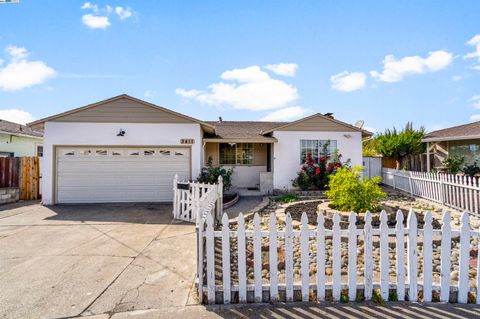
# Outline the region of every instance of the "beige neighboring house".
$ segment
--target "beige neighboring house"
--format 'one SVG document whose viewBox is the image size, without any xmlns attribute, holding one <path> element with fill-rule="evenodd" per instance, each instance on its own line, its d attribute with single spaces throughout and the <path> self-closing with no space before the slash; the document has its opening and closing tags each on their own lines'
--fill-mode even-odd
<svg viewBox="0 0 480 319">
<path fill-rule="evenodd" d="M 0 120 L 0 157 L 11 157 L 34 156 L 43 157 L 43 131 L 33 129 L 27 126 L 3 120 Z"/>
<path fill-rule="evenodd" d="M 181 179 L 196 179 L 210 157 L 214 165 L 235 167 L 232 183 L 234 188 L 245 195 L 270 194 L 274 189 L 287 190 L 292 188 L 292 182 L 307 154 L 312 153 L 314 157 L 319 157 L 323 145 L 329 143 L 331 152 L 338 149 L 345 160 L 350 159 L 353 165 L 362 166 L 362 136 L 370 135 L 362 129 L 322 114 L 316 114 L 291 122 L 223 121 L 203 121 L 127 95 L 120 95 L 30 123 L 30 127 L 44 130 L 44 155 L 42 169 L 42 200 L 43 204 L 94 202 L 168 202 L 173 200 L 173 182 L 175 174 Z"/>
<path fill-rule="evenodd" d="M 447 157 L 457 155 L 465 158 L 465 164 L 472 164 L 476 161 L 480 161 L 480 121 L 434 131 L 429 133 L 428 133 L 422 141 L 427 143 L 427 170 L 429 171 L 433 168 L 443 168 L 443 162 Z M 434 153 L 434 159 L 432 164 L 430 161 L 430 154 Z"/>
</svg>

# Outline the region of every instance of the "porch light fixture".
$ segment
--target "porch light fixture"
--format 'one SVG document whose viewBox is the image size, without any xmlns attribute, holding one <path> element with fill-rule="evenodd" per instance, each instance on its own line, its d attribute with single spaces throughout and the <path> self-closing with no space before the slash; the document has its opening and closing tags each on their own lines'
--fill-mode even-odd
<svg viewBox="0 0 480 319">
<path fill-rule="evenodd" d="M 125 131 L 122 129 L 120 129 L 119 134 L 118 132 L 117 136 L 122 137 L 125 135 Z"/>
</svg>

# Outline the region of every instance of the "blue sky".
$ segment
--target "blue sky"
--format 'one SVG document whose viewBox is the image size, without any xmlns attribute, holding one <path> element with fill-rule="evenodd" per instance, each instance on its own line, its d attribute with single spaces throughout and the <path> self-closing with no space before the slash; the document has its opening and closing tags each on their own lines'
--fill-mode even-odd
<svg viewBox="0 0 480 319">
<path fill-rule="evenodd" d="M 369 1 L 368 5 L 362 1 L 140 1 L 43 1 L 21 0 L 19 4 L 0 4 L 0 117 L 21 122 L 40 118 L 123 93 L 143 99 L 201 119 L 211 120 L 221 116 L 226 120 L 290 120 L 316 112 L 333 112 L 337 118 L 350 123 L 363 119 L 366 127 L 378 130 L 393 126 L 402 127 L 408 120 L 432 130 L 480 119 L 480 1 Z"/>
</svg>

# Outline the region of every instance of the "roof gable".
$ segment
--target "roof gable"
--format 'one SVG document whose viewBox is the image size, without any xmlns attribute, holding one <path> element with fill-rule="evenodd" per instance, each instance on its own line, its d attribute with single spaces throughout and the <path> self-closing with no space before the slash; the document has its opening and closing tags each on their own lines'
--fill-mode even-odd
<svg viewBox="0 0 480 319">
<path fill-rule="evenodd" d="M 83 122 L 106 123 L 120 123 L 124 122 L 131 123 L 196 123 L 201 125 L 205 130 L 213 132 L 213 126 L 204 122 L 142 100 L 134 98 L 128 95 L 120 95 L 115 97 L 62 113 L 30 123 L 29 126 L 34 127 L 41 127 L 46 122 Z"/>
<path fill-rule="evenodd" d="M 318 113 L 313 115 L 300 119 L 296 121 L 285 124 L 262 132 L 264 134 L 272 133 L 274 131 L 318 131 L 351 132 L 362 131 L 362 129 L 354 126 L 331 118 Z"/>
<path fill-rule="evenodd" d="M 432 141 L 436 141 L 462 139 L 475 139 L 480 138 L 480 121 L 476 121 L 478 122 L 474 122 L 456 126 L 439 130 L 428 133 L 423 140 L 425 142 Z"/>
</svg>

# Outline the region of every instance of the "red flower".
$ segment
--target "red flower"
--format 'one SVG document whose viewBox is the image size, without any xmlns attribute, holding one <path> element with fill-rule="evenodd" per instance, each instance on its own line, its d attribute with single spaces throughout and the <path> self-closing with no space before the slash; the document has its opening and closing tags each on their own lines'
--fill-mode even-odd
<svg viewBox="0 0 480 319">
<path fill-rule="evenodd" d="M 318 175 L 320 173 L 320 169 L 318 168 L 316 168 L 315 173 Z"/>
<path fill-rule="evenodd" d="M 310 161 L 310 165 L 314 165 L 314 164 L 313 160 L 311 163 Z"/>
</svg>

